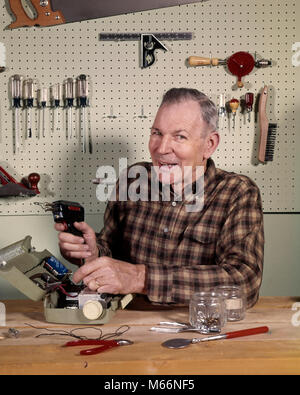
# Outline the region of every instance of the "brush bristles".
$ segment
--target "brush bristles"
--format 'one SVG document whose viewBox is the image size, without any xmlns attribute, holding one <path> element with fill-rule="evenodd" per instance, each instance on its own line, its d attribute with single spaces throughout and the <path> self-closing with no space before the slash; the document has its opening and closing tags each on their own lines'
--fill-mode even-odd
<svg viewBox="0 0 300 395">
<path fill-rule="evenodd" d="M 6 49 L 3 43 L 0 42 L 0 68 L 5 68 L 6 66 Z"/>
<path fill-rule="evenodd" d="M 277 124 L 275 123 L 270 123 L 268 127 L 268 132 L 266 148 L 265 157 L 265 161 L 273 161 L 275 144 L 277 129 Z"/>
</svg>

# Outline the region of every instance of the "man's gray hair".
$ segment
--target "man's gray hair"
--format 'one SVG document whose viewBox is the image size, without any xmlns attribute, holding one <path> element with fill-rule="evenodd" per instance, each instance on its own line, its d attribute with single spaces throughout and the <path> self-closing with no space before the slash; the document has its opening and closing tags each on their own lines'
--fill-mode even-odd
<svg viewBox="0 0 300 395">
<path fill-rule="evenodd" d="M 191 100 L 196 101 L 199 105 L 202 118 L 208 127 L 207 132 L 211 132 L 216 131 L 217 127 L 218 119 L 218 113 L 216 105 L 203 93 L 196 89 L 186 88 L 172 88 L 164 94 L 161 105 L 179 103 L 183 101 Z"/>
</svg>

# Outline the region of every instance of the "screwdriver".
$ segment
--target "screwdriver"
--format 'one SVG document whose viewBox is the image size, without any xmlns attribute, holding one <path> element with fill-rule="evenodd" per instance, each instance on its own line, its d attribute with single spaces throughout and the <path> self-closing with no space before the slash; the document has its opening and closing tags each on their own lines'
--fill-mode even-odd
<svg viewBox="0 0 300 395">
<path fill-rule="evenodd" d="M 24 81 L 23 88 L 23 96 L 25 107 L 27 110 L 27 138 L 31 138 L 32 136 L 32 117 L 33 99 L 34 101 L 33 94 L 33 81 L 32 79 L 28 79 Z"/>
<path fill-rule="evenodd" d="M 67 127 L 67 139 L 69 139 L 73 137 L 72 129 L 72 112 L 74 100 L 74 83 L 73 78 L 69 78 L 65 81 L 64 86 L 65 107 L 67 108 L 67 120 L 68 118 Z"/>
<path fill-rule="evenodd" d="M 88 87 L 88 82 L 86 76 L 87 75 L 82 74 L 77 78 L 76 83 L 76 89 L 77 105 L 80 109 L 80 135 L 81 141 L 82 153 L 86 153 L 86 109 L 87 105 Z"/>
<path fill-rule="evenodd" d="M 14 153 L 18 153 L 20 148 L 20 118 L 21 98 L 21 94 L 22 80 L 20 75 L 13 75 L 11 81 L 11 88 L 12 104 L 14 115 L 14 124 L 15 138 Z"/>
<path fill-rule="evenodd" d="M 56 130 L 58 129 L 58 110 L 60 106 L 61 94 L 61 85 L 59 82 L 51 87 L 51 99 L 53 110 L 53 129 Z"/>
<path fill-rule="evenodd" d="M 224 123 L 224 118 L 226 113 L 225 100 L 225 94 L 220 94 L 219 97 L 219 102 L 218 111 L 219 121 L 221 120 L 221 122 L 219 122 L 219 127 L 222 129 L 223 129 Z"/>
<path fill-rule="evenodd" d="M 230 100 L 229 105 L 232 112 L 233 120 L 233 129 L 235 129 L 235 125 L 236 113 L 238 109 L 239 105 L 239 100 L 238 100 L 234 98 Z"/>
<path fill-rule="evenodd" d="M 248 122 L 251 122 L 251 112 L 253 108 L 254 96 L 254 94 L 249 92 L 245 94 L 245 100 L 246 110 L 248 114 Z"/>
<path fill-rule="evenodd" d="M 48 93 L 47 88 L 41 88 L 38 92 L 38 100 L 40 107 L 42 111 L 42 136 L 45 137 L 45 110 L 47 103 Z"/>
</svg>

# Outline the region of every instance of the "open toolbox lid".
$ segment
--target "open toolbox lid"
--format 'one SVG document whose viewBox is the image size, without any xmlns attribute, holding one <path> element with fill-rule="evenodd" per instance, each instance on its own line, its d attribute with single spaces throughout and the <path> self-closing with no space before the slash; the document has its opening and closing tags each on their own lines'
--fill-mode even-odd
<svg viewBox="0 0 300 395">
<path fill-rule="evenodd" d="M 0 250 L 0 277 L 5 279 L 13 286 L 26 296 L 32 300 L 37 301 L 44 299 L 47 291 L 38 286 L 38 281 L 34 282 L 31 278 L 36 274 L 41 273 L 48 273 L 46 269 L 43 266 L 43 262 L 47 259 L 54 256 L 47 250 L 37 252 L 31 245 L 32 236 L 26 236 L 24 239 L 12 244 L 11 245 Z"/>
</svg>

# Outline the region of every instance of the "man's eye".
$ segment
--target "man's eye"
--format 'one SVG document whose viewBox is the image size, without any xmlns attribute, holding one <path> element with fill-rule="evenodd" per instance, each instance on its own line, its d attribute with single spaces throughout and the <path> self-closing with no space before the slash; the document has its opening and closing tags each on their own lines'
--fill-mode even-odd
<svg viewBox="0 0 300 395">
<path fill-rule="evenodd" d="M 160 136 L 162 134 L 160 132 L 156 130 L 152 130 L 151 133 L 151 135 L 156 135 Z"/>
<path fill-rule="evenodd" d="M 176 135 L 177 140 L 186 140 L 187 139 L 186 136 L 182 135 Z"/>
</svg>

